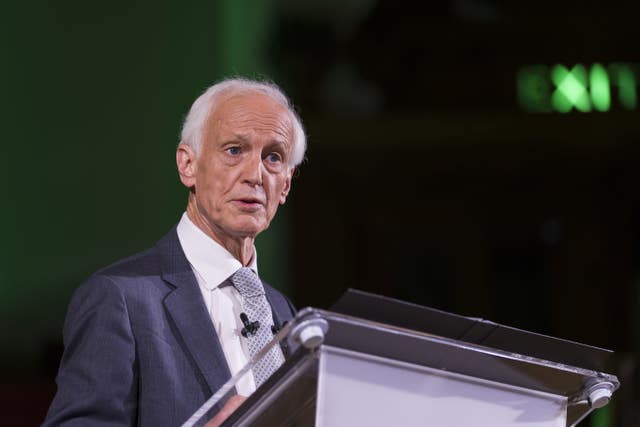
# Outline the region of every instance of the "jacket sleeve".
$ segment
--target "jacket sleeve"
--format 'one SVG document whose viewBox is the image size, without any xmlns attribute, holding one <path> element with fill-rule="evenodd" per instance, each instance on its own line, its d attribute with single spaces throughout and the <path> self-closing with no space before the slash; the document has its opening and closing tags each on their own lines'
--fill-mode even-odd
<svg viewBox="0 0 640 427">
<path fill-rule="evenodd" d="M 45 420 L 43 426 L 131 426 L 137 424 L 137 375 L 135 342 L 125 299 L 122 291 L 115 281 L 106 276 L 93 276 L 76 290 L 70 303 L 64 327 L 64 352 L 56 380 L 58 388 Z"/>
</svg>

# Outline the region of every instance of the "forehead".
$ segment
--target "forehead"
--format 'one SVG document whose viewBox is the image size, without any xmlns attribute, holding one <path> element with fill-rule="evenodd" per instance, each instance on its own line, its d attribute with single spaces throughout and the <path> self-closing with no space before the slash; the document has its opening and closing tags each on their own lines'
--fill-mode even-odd
<svg viewBox="0 0 640 427">
<path fill-rule="evenodd" d="M 220 136 L 228 134 L 241 134 L 256 133 L 267 136 L 275 140 L 290 144 L 293 139 L 293 128 L 290 113 L 287 108 L 265 94 L 257 92 L 248 92 L 250 93 L 233 94 L 222 99 L 214 106 L 207 123 L 207 133 L 214 133 Z"/>
</svg>

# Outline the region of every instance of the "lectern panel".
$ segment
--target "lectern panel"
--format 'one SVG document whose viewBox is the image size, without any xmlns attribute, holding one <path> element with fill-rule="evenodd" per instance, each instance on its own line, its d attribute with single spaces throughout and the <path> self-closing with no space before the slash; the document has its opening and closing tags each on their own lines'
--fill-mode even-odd
<svg viewBox="0 0 640 427">
<path fill-rule="evenodd" d="M 534 391 L 397 361 L 327 346 L 323 346 L 321 350 L 316 426 L 347 427 L 359 426 L 380 427 L 399 424 L 407 427 L 431 425 L 454 427 L 466 427 L 474 425 L 490 425 L 494 427 L 526 426 L 531 427 L 566 427 L 567 397 Z"/>
</svg>

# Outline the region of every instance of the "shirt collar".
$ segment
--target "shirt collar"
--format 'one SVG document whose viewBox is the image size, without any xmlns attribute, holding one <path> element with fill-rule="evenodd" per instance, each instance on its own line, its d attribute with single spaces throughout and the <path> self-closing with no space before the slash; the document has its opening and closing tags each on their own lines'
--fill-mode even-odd
<svg viewBox="0 0 640 427">
<path fill-rule="evenodd" d="M 177 232 L 180 243 L 187 259 L 193 268 L 203 279 L 207 288 L 211 290 L 217 287 L 239 269 L 244 266 L 233 255 L 222 246 L 207 235 L 191 221 L 185 211 L 177 227 Z M 258 274 L 257 263 L 257 253 L 254 246 L 253 258 L 248 267 Z"/>
</svg>

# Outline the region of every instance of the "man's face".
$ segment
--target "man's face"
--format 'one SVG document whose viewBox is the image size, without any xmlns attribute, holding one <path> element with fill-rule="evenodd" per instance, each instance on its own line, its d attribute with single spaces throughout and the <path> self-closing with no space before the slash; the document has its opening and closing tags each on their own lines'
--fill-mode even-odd
<svg viewBox="0 0 640 427">
<path fill-rule="evenodd" d="M 227 98 L 220 102 L 210 116 L 203 132 L 201 151 L 195 163 L 192 185 L 182 180 L 194 190 L 198 214 L 215 236 L 237 238 L 254 237 L 268 227 L 279 205 L 284 203 L 290 189 L 293 168 L 289 166 L 293 143 L 293 128 L 288 110 L 265 95 L 258 93 L 246 93 Z"/>
</svg>

